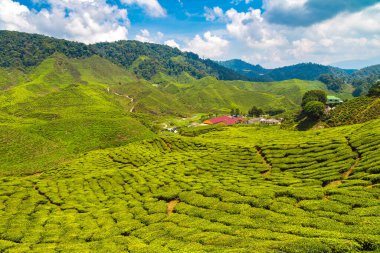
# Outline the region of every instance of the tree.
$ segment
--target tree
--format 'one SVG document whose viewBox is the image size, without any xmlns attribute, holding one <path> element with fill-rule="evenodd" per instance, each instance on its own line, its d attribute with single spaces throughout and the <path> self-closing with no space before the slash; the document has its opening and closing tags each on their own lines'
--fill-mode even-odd
<svg viewBox="0 0 380 253">
<path fill-rule="evenodd" d="M 325 110 L 325 106 L 322 102 L 316 101 L 309 101 L 304 107 L 304 112 L 309 118 L 320 119 L 324 114 Z"/>
<path fill-rule="evenodd" d="M 255 106 L 253 106 L 248 112 L 248 116 L 251 117 L 255 116 L 258 117 L 264 113 L 265 112 L 261 109 Z"/>
<path fill-rule="evenodd" d="M 320 81 L 325 84 L 329 90 L 332 90 L 337 92 L 341 91 L 345 82 L 345 80 L 343 77 L 339 77 L 332 74 L 323 74 L 317 79 Z"/>
<path fill-rule="evenodd" d="M 368 95 L 371 96 L 380 96 L 380 80 L 378 80 L 370 89 Z"/>
<path fill-rule="evenodd" d="M 355 89 L 352 93 L 353 97 L 358 97 L 362 95 L 363 91 L 362 87 L 359 87 Z"/>
<path fill-rule="evenodd" d="M 326 104 L 327 100 L 327 94 L 325 91 L 321 90 L 311 90 L 307 92 L 306 92 L 303 97 L 302 100 L 302 107 L 305 107 L 306 104 L 312 101 L 317 101 L 323 103 L 321 104 Z"/>
</svg>

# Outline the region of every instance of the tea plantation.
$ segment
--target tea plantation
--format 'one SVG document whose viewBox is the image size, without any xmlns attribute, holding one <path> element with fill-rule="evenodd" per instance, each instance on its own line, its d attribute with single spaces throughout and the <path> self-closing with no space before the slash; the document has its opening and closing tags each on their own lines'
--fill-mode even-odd
<svg viewBox="0 0 380 253">
<path fill-rule="evenodd" d="M 123 147 L 90 152 L 74 161 L 39 174 L 21 177 L 0 177 L 0 252 L 359 252 L 380 252 L 380 121 L 372 121 L 367 124 L 305 132 L 292 132 L 273 127 L 243 127 L 227 128 L 194 137 L 165 136 L 130 144 Z"/>
</svg>

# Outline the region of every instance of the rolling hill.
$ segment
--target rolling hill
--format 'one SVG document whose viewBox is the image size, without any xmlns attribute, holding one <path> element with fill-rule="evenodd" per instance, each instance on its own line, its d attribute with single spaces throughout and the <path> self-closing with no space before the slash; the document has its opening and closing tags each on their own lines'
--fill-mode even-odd
<svg viewBox="0 0 380 253">
<path fill-rule="evenodd" d="M 375 119 L 380 118 L 380 98 L 376 97 L 370 97 L 362 96 L 346 102 L 338 106 L 331 111 L 328 117 L 327 122 L 330 126 L 337 126 L 355 124 L 366 122 Z"/>
<path fill-rule="evenodd" d="M 0 160 L 1 174 L 31 173 L 66 160 L 88 151 L 103 148 L 118 146 L 148 137 L 155 136 L 153 132 L 132 116 L 127 113 L 132 105 L 130 100 L 115 95 L 107 90 L 112 83 L 117 84 L 121 82 L 133 82 L 126 71 L 109 62 L 98 57 L 88 58 L 81 60 L 69 59 L 63 55 L 55 54 L 27 73 L 23 73 L 24 82 L 12 86 L 0 92 L 0 121 L 1 129 L 0 133 L 1 153 Z M 104 72 L 98 72 L 95 66 L 101 66 Z M 104 82 L 107 77 L 108 84 Z M 98 80 L 97 75 L 102 76 Z"/>
<path fill-rule="evenodd" d="M 132 68 L 135 74 L 141 78 L 150 79 L 156 74 L 160 72 L 173 76 L 179 75 L 184 71 L 197 78 L 205 77 L 210 75 L 223 80 L 246 80 L 247 78 L 227 68 L 221 66 L 210 60 L 206 60 L 200 59 L 198 55 L 162 45 L 132 41 L 120 41 L 112 43 L 99 43 L 90 45 L 58 39 L 41 35 L 7 31 L 0 31 L 0 67 L 11 67 L 26 68 L 36 66 L 55 53 L 60 53 L 65 55 L 70 58 L 87 58 L 96 55 L 100 56 L 116 64 L 125 68 Z"/>
<path fill-rule="evenodd" d="M 380 132 L 380 121 L 374 121 L 368 124 L 306 132 L 285 131 L 275 128 L 246 127 L 225 129 L 193 138 L 169 136 L 149 139 L 117 148 L 90 152 L 75 160 L 49 170 L 29 176 L 0 177 L 0 250 L 6 252 L 162 252 L 375 252 L 380 249 L 379 228 L 380 184 L 378 156 Z"/>
<path fill-rule="evenodd" d="M 83 58 L 68 58 L 63 54 L 55 53 L 36 66 L 25 70 L 13 68 L 1 68 L 0 83 L 2 89 L 0 93 L 0 111 L 2 154 L 0 161 L 2 173 L 17 173 L 27 165 L 29 173 L 51 166 L 91 150 L 123 145 L 155 135 L 154 117 L 162 115 L 175 115 L 185 117 L 201 112 L 206 113 L 214 112 L 227 113 L 235 106 L 245 112 L 254 105 L 258 106 L 266 110 L 291 110 L 299 108 L 299 103 L 304 91 L 316 88 L 323 88 L 323 84 L 295 80 L 282 83 L 263 84 L 240 81 L 222 81 L 212 77 L 206 77 L 198 80 L 185 72 L 176 77 L 161 73 L 157 74 L 149 81 L 137 78 L 133 70 L 124 68 L 96 55 Z M 150 118 L 138 116 L 141 113 L 148 113 Z"/>
</svg>

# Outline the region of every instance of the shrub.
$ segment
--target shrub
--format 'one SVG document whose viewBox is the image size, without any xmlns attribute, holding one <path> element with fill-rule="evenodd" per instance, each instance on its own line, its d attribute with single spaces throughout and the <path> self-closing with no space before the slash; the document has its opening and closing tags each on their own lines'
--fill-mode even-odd
<svg viewBox="0 0 380 253">
<path fill-rule="evenodd" d="M 318 101 L 310 101 L 305 105 L 303 110 L 306 115 L 311 118 L 319 119 L 320 118 L 324 115 L 325 109 L 325 108 L 324 104 Z"/>
</svg>

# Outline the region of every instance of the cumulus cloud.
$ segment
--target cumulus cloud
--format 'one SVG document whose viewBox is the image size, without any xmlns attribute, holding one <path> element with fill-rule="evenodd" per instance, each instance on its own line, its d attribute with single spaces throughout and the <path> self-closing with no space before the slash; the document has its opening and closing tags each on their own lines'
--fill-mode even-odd
<svg viewBox="0 0 380 253">
<path fill-rule="evenodd" d="M 25 6 L 11 0 L 2 0 L 0 3 L 0 29 L 11 30 L 32 30 L 33 26 L 27 21 L 27 18 L 30 13 L 29 9 Z"/>
<path fill-rule="evenodd" d="M 27 7 L 11 0 L 0 0 L 0 29 L 40 33 L 62 38 L 88 43 L 92 43 L 102 41 L 111 41 L 127 39 L 128 33 L 129 21 L 126 9 L 120 9 L 116 6 L 109 5 L 105 0 L 100 0 L 96 1 L 90 0 L 47 0 L 51 8 L 38 11 L 28 9 Z"/>
<path fill-rule="evenodd" d="M 139 31 L 141 32 L 135 36 L 135 40 L 142 41 L 140 42 L 158 43 L 162 43 L 163 37 L 164 39 L 164 35 L 162 32 L 158 32 L 152 35 L 150 31 L 146 29 L 143 29 Z"/>
<path fill-rule="evenodd" d="M 173 48 L 175 48 L 180 49 L 180 45 L 174 40 L 168 40 L 164 42 L 164 44 Z"/>
<path fill-rule="evenodd" d="M 316 23 L 307 27 L 286 25 L 273 23 L 267 20 L 267 14 L 252 8 L 245 12 L 239 12 L 235 9 L 231 9 L 221 14 L 225 23 L 225 38 L 229 39 L 230 43 L 238 44 L 240 51 L 240 57 L 253 63 L 259 63 L 269 67 L 273 67 L 307 61 L 311 61 L 326 64 L 331 64 L 337 62 L 367 59 L 372 58 L 376 56 L 380 57 L 380 3 L 355 12 L 343 12 L 327 20 Z M 282 0 L 277 3 L 283 5 L 283 8 L 301 8 L 307 4 L 307 1 Z M 276 4 L 277 0 L 273 0 L 272 4 Z"/>
<path fill-rule="evenodd" d="M 162 17 L 166 16 L 166 10 L 162 7 L 158 1 L 159 0 L 122 0 L 122 2 L 130 5 L 131 4 L 135 4 L 145 9 L 148 15 L 152 16 L 153 17 Z"/>
<path fill-rule="evenodd" d="M 203 36 L 197 35 L 190 41 L 187 44 L 187 48 L 184 49 L 184 51 L 190 51 L 194 52 L 198 54 L 202 57 L 209 58 L 217 58 L 223 55 L 227 49 L 229 45 L 229 41 L 226 40 L 213 34 L 209 31 L 203 34 Z"/>
<path fill-rule="evenodd" d="M 214 21 L 225 18 L 224 17 L 224 13 L 223 10 L 219 7 L 218 6 L 211 9 L 212 8 L 205 7 L 205 13 L 204 15 L 207 21 Z"/>
</svg>

